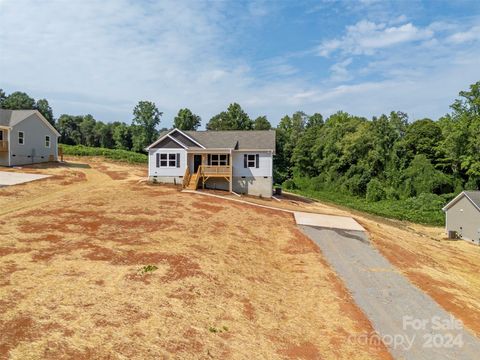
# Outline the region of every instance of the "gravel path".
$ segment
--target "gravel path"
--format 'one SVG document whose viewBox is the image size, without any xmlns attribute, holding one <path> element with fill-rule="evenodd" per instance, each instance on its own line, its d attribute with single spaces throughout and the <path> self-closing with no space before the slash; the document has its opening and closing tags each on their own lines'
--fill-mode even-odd
<svg viewBox="0 0 480 360">
<path fill-rule="evenodd" d="M 432 299 L 412 284 L 401 274 L 371 245 L 365 233 L 361 231 L 333 230 L 299 225 L 300 229 L 319 246 L 327 260 L 343 280 L 358 305 L 371 321 L 380 338 L 384 341 L 393 356 L 397 359 L 478 359 L 480 355 L 480 340 L 472 335 L 450 314 L 443 309 Z M 357 337 L 348 341 L 369 341 L 365 338 Z M 375 335 L 370 341 L 378 339 Z"/>
</svg>

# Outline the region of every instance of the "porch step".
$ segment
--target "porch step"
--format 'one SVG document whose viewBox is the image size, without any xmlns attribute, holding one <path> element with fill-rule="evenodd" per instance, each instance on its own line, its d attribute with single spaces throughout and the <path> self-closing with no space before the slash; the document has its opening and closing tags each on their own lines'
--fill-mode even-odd
<svg viewBox="0 0 480 360">
<path fill-rule="evenodd" d="M 198 175 L 196 173 L 191 175 L 190 180 L 186 188 L 186 189 L 191 190 L 196 190 L 197 186 L 197 177 Z"/>
</svg>

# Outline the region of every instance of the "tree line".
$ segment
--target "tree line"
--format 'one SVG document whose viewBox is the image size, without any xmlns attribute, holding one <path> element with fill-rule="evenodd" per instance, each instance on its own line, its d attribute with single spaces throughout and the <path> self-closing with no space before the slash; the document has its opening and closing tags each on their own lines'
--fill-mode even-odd
<svg viewBox="0 0 480 360">
<path fill-rule="evenodd" d="M 61 133 L 60 142 L 69 145 L 83 145 L 91 147 L 98 147 L 144 152 L 145 147 L 155 141 L 161 131 L 168 130 L 167 128 L 158 129 L 163 114 L 152 101 L 140 101 L 133 110 L 133 118 L 130 124 L 118 121 L 108 123 L 97 120 L 91 115 L 76 115 L 62 114 L 55 120 L 52 109 L 46 99 L 41 99 L 37 101 L 24 92 L 16 91 L 7 96 L 4 91 L 0 89 L 0 108 L 15 110 L 21 110 L 36 109 Z M 261 116 L 252 121 L 239 105 L 235 103 L 229 106 L 227 110 L 213 117 L 207 125 L 207 130 L 260 130 L 271 129 L 271 125 L 265 116 Z M 180 109 L 173 122 L 173 127 L 183 130 L 197 130 L 201 124 L 201 118 L 189 109 Z"/>
<path fill-rule="evenodd" d="M 309 115 L 300 111 L 284 116 L 275 129 L 277 142 L 274 177 L 276 183 L 283 183 L 290 188 L 339 191 L 374 202 L 386 199 L 395 200 L 415 197 L 425 194 L 449 197 L 463 189 L 480 189 L 480 82 L 476 82 L 467 91 L 462 91 L 451 106 L 451 112 L 435 121 L 427 118 L 409 122 L 407 114 L 399 111 L 369 119 L 340 111 L 324 119 L 320 113 Z M 54 119 L 52 110 L 46 99 L 35 100 L 23 92 L 14 92 L 8 96 L 0 89 L 0 107 L 11 109 L 38 109 L 61 133 L 61 143 L 137 151 L 141 152 L 158 137 L 162 113 L 153 102 L 141 101 L 135 106 L 131 123 L 119 122 L 105 123 L 95 119 L 90 115 L 61 115 L 58 119 Z M 207 130 L 268 130 L 273 128 L 265 115 L 252 120 L 239 104 L 233 103 L 224 111 L 212 117 L 206 125 Z M 174 119 L 173 126 L 182 130 L 197 130 L 201 124 L 201 118 L 186 107 L 180 110 Z"/>
</svg>

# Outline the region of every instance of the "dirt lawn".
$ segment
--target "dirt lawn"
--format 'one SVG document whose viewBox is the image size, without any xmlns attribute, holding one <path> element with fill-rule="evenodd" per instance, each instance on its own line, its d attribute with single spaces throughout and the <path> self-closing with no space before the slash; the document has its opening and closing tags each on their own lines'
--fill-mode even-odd
<svg viewBox="0 0 480 360">
<path fill-rule="evenodd" d="M 146 175 L 143 167 L 82 158 L 70 160 L 68 166 L 29 167 L 14 171 L 51 174 L 55 176 L 44 180 L 0 189 L 0 358 L 25 359 L 247 359 L 380 359 L 391 358 L 383 345 L 370 345 L 346 340 L 349 335 L 364 335 L 372 332 L 371 324 L 353 303 L 343 284 L 327 264 L 316 246 L 297 229 L 291 215 L 192 194 L 179 193 L 176 188 L 149 185 L 139 181 Z M 142 267 L 149 265 L 155 271 L 141 272 Z"/>
<path fill-rule="evenodd" d="M 282 202 L 245 197 L 243 199 L 264 205 L 299 211 L 308 211 L 328 214 L 352 216 L 366 229 L 374 246 L 413 283 L 429 295 L 446 310 L 460 319 L 468 330 L 480 338 L 480 247 L 463 241 L 451 241 L 446 239 L 443 228 L 425 226 L 382 218 L 324 203 L 308 201 L 299 197 L 287 195 Z"/>
</svg>

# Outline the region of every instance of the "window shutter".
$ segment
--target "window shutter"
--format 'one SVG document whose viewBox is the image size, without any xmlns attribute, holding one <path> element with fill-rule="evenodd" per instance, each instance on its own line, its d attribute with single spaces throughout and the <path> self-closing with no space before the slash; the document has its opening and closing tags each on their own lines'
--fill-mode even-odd
<svg viewBox="0 0 480 360">
<path fill-rule="evenodd" d="M 244 154 L 244 168 L 247 168 L 247 154 Z"/>
<path fill-rule="evenodd" d="M 259 154 L 256 154 L 256 168 L 259 168 Z"/>
<path fill-rule="evenodd" d="M 160 155 L 158 152 L 156 155 L 156 166 L 157 168 L 160 167 Z"/>
<path fill-rule="evenodd" d="M 207 165 L 211 165 L 211 154 L 208 154 L 207 157 Z"/>
<path fill-rule="evenodd" d="M 176 167 L 179 168 L 180 166 L 180 153 L 177 153 L 176 156 Z"/>
</svg>

